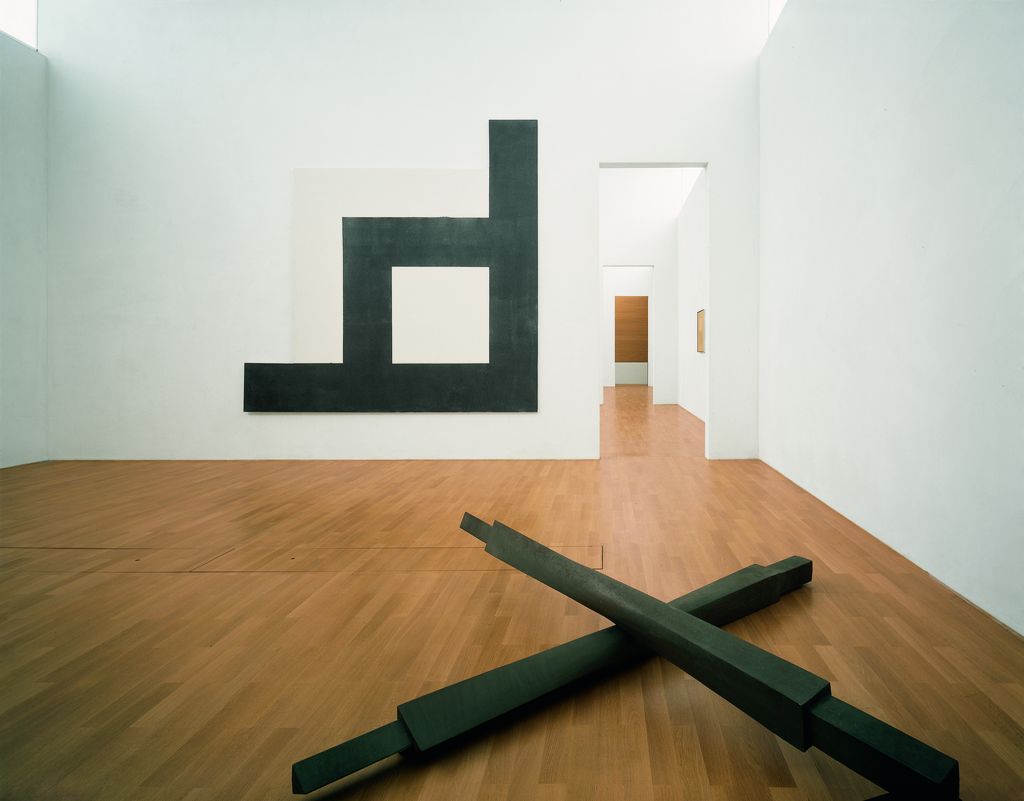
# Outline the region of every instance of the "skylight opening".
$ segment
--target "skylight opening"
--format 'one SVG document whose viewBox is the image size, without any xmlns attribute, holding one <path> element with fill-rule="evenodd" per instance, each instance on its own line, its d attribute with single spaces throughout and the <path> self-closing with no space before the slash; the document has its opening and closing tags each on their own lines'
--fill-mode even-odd
<svg viewBox="0 0 1024 801">
<path fill-rule="evenodd" d="M 37 48 L 37 0 L 0 0 L 0 32 L 20 41 L 33 48 Z"/>
</svg>

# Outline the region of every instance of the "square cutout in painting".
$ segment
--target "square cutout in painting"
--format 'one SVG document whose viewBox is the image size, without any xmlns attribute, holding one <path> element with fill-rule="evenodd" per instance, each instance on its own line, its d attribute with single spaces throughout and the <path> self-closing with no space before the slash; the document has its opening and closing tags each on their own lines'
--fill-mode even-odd
<svg viewBox="0 0 1024 801">
<path fill-rule="evenodd" d="M 430 267 L 392 266 L 392 364 L 454 364 L 489 363 L 489 271 L 487 267 Z"/>
</svg>

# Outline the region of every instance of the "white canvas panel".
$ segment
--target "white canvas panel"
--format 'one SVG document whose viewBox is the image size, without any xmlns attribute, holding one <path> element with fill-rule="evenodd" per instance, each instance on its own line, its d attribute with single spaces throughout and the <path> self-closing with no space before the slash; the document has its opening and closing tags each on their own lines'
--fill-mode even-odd
<svg viewBox="0 0 1024 801">
<path fill-rule="evenodd" d="M 489 269 L 485 267 L 452 266 L 436 267 L 397 266 L 392 268 L 392 363 L 489 363 Z"/>
</svg>

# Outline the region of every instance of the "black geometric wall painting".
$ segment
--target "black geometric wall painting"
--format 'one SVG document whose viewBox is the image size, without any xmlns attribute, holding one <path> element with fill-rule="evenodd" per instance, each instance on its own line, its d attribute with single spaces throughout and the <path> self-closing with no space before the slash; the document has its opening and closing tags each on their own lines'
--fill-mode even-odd
<svg viewBox="0 0 1024 801">
<path fill-rule="evenodd" d="M 667 604 L 572 560 L 496 521 L 492 526 L 467 513 L 461 528 L 486 543 L 486 552 L 614 621 L 614 626 L 457 683 L 399 705 L 395 721 L 295 763 L 292 769 L 293 793 L 308 793 L 394 754 L 425 751 L 539 699 L 564 696 L 583 677 L 634 664 L 655 653 L 689 672 L 693 677 L 801 751 L 814 746 L 889 792 L 884 798 L 953 801 L 959 794 L 958 761 L 876 718 L 832 696 L 829 681 L 721 630 L 721 626 L 767 606 L 811 580 L 812 564 L 806 559 L 794 556 L 768 567 L 750 566 Z"/>
<path fill-rule="evenodd" d="M 537 408 L 537 268 L 537 121 L 491 120 L 489 126 L 489 216 L 485 218 L 417 217 L 346 217 L 341 221 L 343 274 L 343 361 L 339 363 L 246 363 L 244 371 L 244 410 L 248 412 L 535 412 Z M 392 363 L 392 269 L 398 267 L 471 267 L 487 267 L 489 291 L 489 360 L 485 363 L 445 364 Z"/>
</svg>

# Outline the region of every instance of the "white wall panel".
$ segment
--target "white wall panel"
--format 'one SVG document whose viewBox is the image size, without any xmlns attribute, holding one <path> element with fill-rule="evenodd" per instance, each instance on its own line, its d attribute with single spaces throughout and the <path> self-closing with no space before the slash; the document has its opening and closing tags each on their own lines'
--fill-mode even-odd
<svg viewBox="0 0 1024 801">
<path fill-rule="evenodd" d="M 0 33 L 0 468 L 47 459 L 47 343 L 46 187 L 46 102 L 47 60 L 27 46 Z"/>
<path fill-rule="evenodd" d="M 647 385 L 649 380 L 648 375 L 648 362 L 620 362 L 614 364 L 615 384 L 619 385 L 628 384 L 634 384 Z"/>
<path fill-rule="evenodd" d="M 1024 631 L 1024 298 L 1024 61 L 1024 6 L 1019 3 L 906 0 L 898 3 L 863 0 L 790 0 L 765 50 L 761 65 L 762 215 L 760 446 L 762 459 L 1016 630 Z M 714 366 L 721 322 L 713 283 Z"/>
<path fill-rule="evenodd" d="M 460 266 L 433 267 L 397 266 L 392 268 L 392 362 L 397 364 L 489 363 L 489 268 Z"/>
<path fill-rule="evenodd" d="M 714 315 L 709 303 L 709 247 L 708 192 L 706 170 L 695 170 L 696 179 L 678 217 L 679 335 L 678 404 L 702 420 L 707 421 L 708 371 L 713 352 L 711 329 Z M 706 312 L 705 353 L 697 353 L 696 312 L 702 309 Z"/>
</svg>

